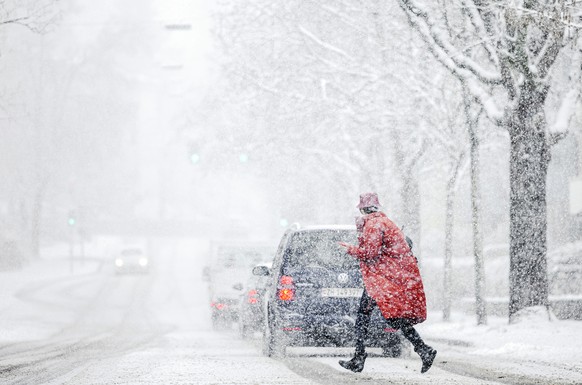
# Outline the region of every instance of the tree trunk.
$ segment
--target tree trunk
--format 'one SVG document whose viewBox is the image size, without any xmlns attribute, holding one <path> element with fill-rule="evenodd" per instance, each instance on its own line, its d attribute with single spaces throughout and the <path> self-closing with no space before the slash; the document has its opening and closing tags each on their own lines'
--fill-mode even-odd
<svg viewBox="0 0 582 385">
<path fill-rule="evenodd" d="M 509 321 L 513 322 L 515 313 L 524 308 L 532 306 L 548 306 L 548 298 L 547 261 L 546 257 L 547 245 L 546 233 L 547 227 L 546 202 L 546 178 L 550 155 L 549 146 L 546 140 L 545 119 L 543 108 L 544 91 L 536 91 L 533 86 L 521 91 L 522 96 L 509 124 L 510 142 L 510 280 Z"/>
<path fill-rule="evenodd" d="M 453 246 L 454 224 L 454 207 L 457 185 L 458 176 L 464 159 L 464 153 L 461 153 L 460 157 L 456 161 L 446 188 L 446 206 L 445 229 L 445 254 L 443 278 L 443 321 L 450 321 L 452 298 L 452 262 Z"/>
<path fill-rule="evenodd" d="M 46 186 L 47 183 L 46 178 L 41 178 L 37 185 L 32 204 L 31 223 L 31 248 L 30 250 L 32 257 L 36 258 L 40 257 L 40 238 L 42 214 L 43 204 Z"/>
<path fill-rule="evenodd" d="M 421 233 L 420 228 L 420 201 L 418 179 L 416 178 L 414 168 L 412 167 L 402 174 L 402 188 L 400 193 L 403 207 L 402 208 L 404 232 L 413 240 L 414 255 L 420 260 L 421 257 L 420 252 Z"/>
<path fill-rule="evenodd" d="M 471 160 L 471 194 L 472 214 L 473 248 L 475 263 L 475 308 L 478 325 L 483 325 L 487 323 L 487 316 L 485 296 L 485 278 L 483 252 L 483 244 L 480 226 L 480 196 L 479 173 L 479 148 L 478 141 L 472 133 L 471 138 L 470 152 Z"/>
<path fill-rule="evenodd" d="M 443 321 L 449 321 L 451 317 L 452 289 L 452 247 L 454 223 L 454 197 L 455 193 L 454 188 L 454 175 L 447 184 L 446 199 L 445 234 L 445 253 L 443 277 Z"/>
<path fill-rule="evenodd" d="M 409 162 L 406 161 L 407 157 L 403 149 L 403 145 L 398 130 L 391 131 L 394 154 L 394 168 L 399 175 L 402 184 L 399 189 L 400 205 L 398 212 L 399 225 L 403 228 L 405 234 L 412 239 L 413 243 L 414 253 L 420 263 L 422 260 L 420 250 L 420 239 L 421 235 L 420 226 L 420 200 L 418 180 L 415 171 L 416 164 L 422 155 L 423 151 L 419 150 L 417 155 L 412 158 L 408 155 Z"/>
<path fill-rule="evenodd" d="M 483 254 L 483 244 L 481 230 L 481 219 L 480 221 L 481 203 L 479 168 L 480 163 L 479 152 L 479 140 L 476 129 L 478 120 L 472 117 L 470 108 L 471 104 L 468 93 L 465 87 L 463 86 L 464 111 L 469 135 L 470 145 L 470 167 L 471 189 L 472 220 L 473 242 L 473 247 L 475 266 L 475 309 L 478 325 L 483 325 L 487 323 L 487 317 L 486 302 L 484 297 L 485 293 L 485 278 Z"/>
</svg>

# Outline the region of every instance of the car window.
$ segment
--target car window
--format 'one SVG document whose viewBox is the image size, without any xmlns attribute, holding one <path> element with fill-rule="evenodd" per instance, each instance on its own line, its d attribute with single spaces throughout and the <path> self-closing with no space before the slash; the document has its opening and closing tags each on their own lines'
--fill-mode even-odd
<svg viewBox="0 0 582 385">
<path fill-rule="evenodd" d="M 253 266 L 265 258 L 264 253 L 252 250 L 246 250 L 242 248 L 221 248 L 218 252 L 218 265 L 227 268 L 248 268 L 249 266 Z"/>
<path fill-rule="evenodd" d="M 138 248 L 133 248 L 129 249 L 125 249 L 121 251 L 122 256 L 126 256 L 126 257 L 130 256 L 134 256 L 141 255 L 143 254 L 142 250 Z"/>
<path fill-rule="evenodd" d="M 267 285 L 269 280 L 269 276 L 258 276 L 252 275 L 249 279 L 247 283 L 247 288 L 252 289 L 264 289 Z"/>
<path fill-rule="evenodd" d="M 291 268 L 307 266 L 338 267 L 344 268 L 357 267 L 357 260 L 346 253 L 344 249 L 337 244 L 341 241 L 351 243 L 357 243 L 356 231 L 344 230 L 314 230 L 310 231 L 298 232 L 291 237 L 285 252 L 285 261 L 286 266 Z"/>
</svg>

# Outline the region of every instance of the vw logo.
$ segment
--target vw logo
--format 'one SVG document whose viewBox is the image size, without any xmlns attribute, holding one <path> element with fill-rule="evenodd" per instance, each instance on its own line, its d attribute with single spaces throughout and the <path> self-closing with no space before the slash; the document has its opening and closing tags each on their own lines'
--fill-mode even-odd
<svg viewBox="0 0 582 385">
<path fill-rule="evenodd" d="M 339 283 L 340 283 L 344 284 L 348 282 L 349 278 L 347 274 L 345 273 L 340 273 L 337 278 Z"/>
</svg>

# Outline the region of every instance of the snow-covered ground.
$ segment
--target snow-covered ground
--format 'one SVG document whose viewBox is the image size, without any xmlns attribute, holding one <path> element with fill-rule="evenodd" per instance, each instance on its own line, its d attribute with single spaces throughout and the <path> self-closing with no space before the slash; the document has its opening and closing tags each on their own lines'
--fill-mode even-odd
<svg viewBox="0 0 582 385">
<path fill-rule="evenodd" d="M 440 312 L 430 312 L 428 321 L 418 326 L 418 332 L 440 352 L 432 369 L 427 374 L 420 374 L 420 361 L 415 353 L 399 359 L 390 359 L 371 354 L 362 373 L 354 374 L 339 367 L 337 360 L 352 355 L 350 349 L 290 348 L 287 359 L 272 359 L 261 356 L 260 335 L 250 340 L 239 340 L 235 329 L 216 332 L 211 327 L 204 284 L 201 280 L 201 245 L 194 242 L 167 242 L 158 248 L 159 256 L 152 266 L 152 273 L 146 276 L 114 276 L 111 258 L 104 255 L 73 263 L 61 253 L 50 253 L 19 271 L 0 271 L 0 383 L 92 384 L 344 384 L 360 383 L 391 384 L 582 384 L 582 321 L 549 320 L 543 309 L 524 315 L 519 322 L 509 325 L 506 319 L 489 317 L 487 326 L 476 326 L 476 318 L 455 312 L 451 322 L 440 322 Z"/>
</svg>

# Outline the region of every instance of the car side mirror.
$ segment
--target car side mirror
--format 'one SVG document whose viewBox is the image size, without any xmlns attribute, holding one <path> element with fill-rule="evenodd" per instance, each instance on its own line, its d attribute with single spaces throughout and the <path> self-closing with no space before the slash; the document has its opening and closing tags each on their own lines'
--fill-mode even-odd
<svg viewBox="0 0 582 385">
<path fill-rule="evenodd" d="M 264 266 L 255 266 L 252 271 L 252 274 L 256 276 L 269 276 L 270 274 L 270 270 L 268 267 Z"/>
<path fill-rule="evenodd" d="M 233 289 L 240 291 L 244 290 L 243 289 L 243 284 L 241 283 L 235 283 L 237 284 L 233 285 Z"/>
</svg>

